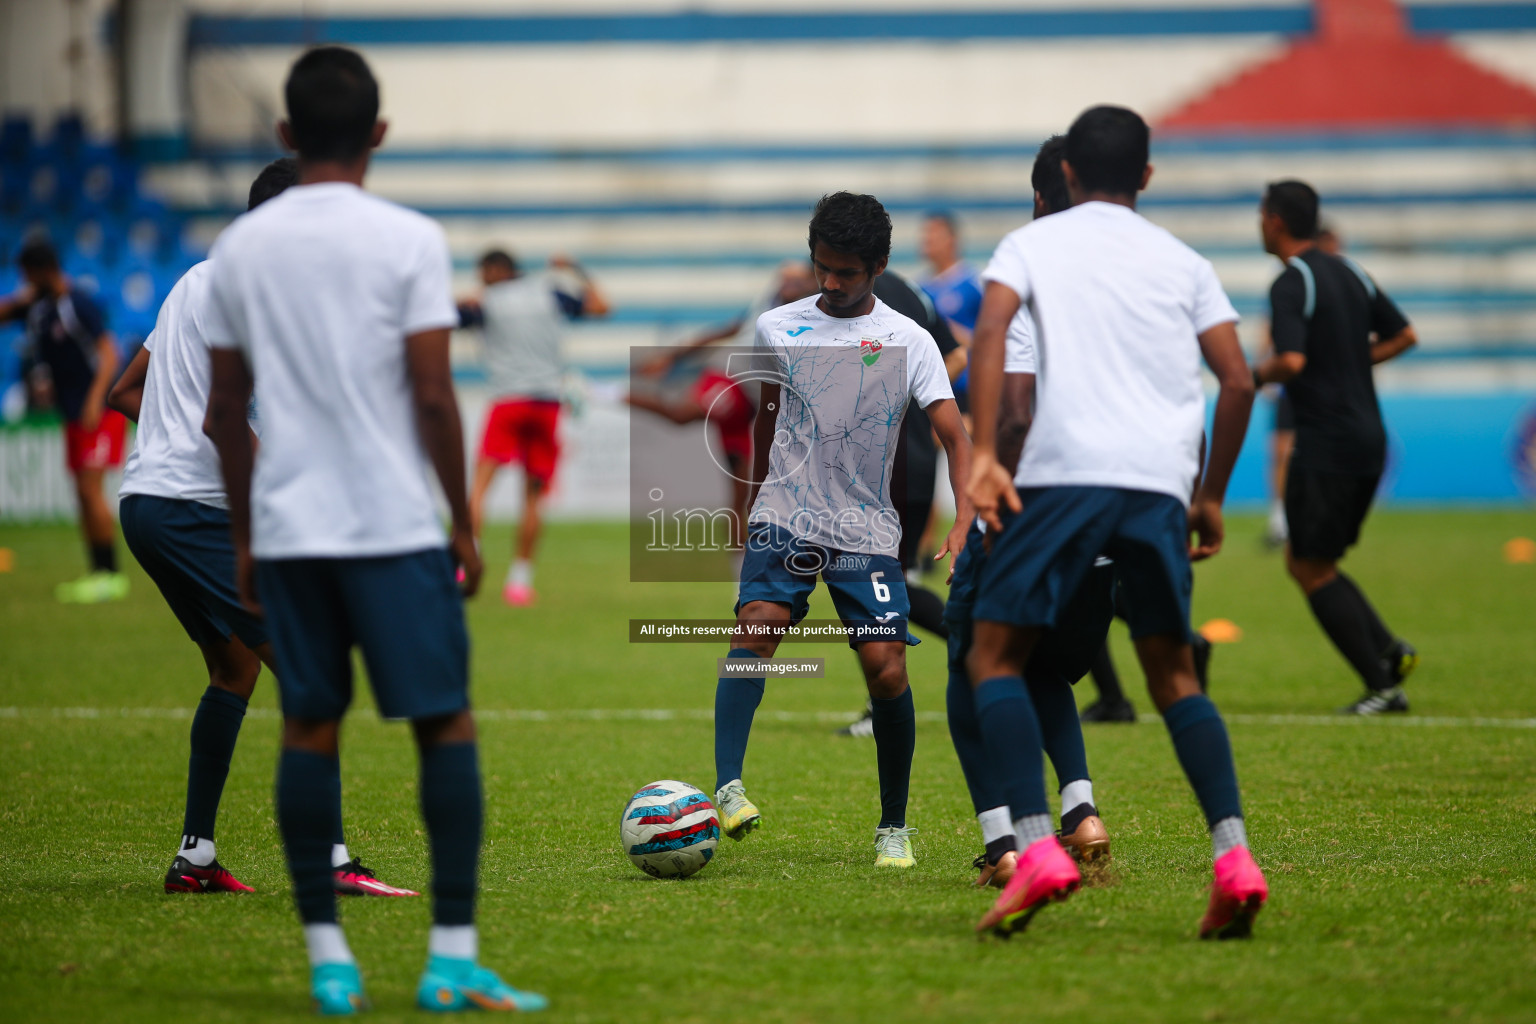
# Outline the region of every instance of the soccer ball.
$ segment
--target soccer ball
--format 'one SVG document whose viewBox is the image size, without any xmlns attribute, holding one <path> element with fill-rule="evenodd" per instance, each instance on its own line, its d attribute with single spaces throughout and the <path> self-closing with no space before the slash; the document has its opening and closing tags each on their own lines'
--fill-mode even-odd
<svg viewBox="0 0 1536 1024">
<path fill-rule="evenodd" d="M 720 828 L 718 816 L 709 797 L 695 787 L 677 781 L 665 780 L 651 783 L 636 792 L 625 808 L 621 820 L 621 842 L 624 852 L 639 869 L 656 878 L 687 877 L 702 869 L 711 859 L 719 842 Z"/>
</svg>

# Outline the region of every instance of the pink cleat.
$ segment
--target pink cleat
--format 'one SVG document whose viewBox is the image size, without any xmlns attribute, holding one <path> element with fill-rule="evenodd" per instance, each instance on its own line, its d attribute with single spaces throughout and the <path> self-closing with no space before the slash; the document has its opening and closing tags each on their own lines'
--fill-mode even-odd
<svg viewBox="0 0 1536 1024">
<path fill-rule="evenodd" d="M 1211 901 L 1199 927 L 1200 938 L 1245 938 L 1250 936 L 1254 919 L 1266 901 L 1268 892 L 1266 880 L 1246 847 L 1239 846 L 1230 850 L 1215 862 Z"/>
<path fill-rule="evenodd" d="M 506 603 L 513 606 L 524 607 L 531 605 L 534 601 L 534 591 L 530 585 L 516 583 L 508 583 L 503 590 L 503 598 Z"/>
<path fill-rule="evenodd" d="M 977 926 L 977 932 L 991 931 L 1000 937 L 1006 938 L 1026 928 L 1033 916 L 1049 902 L 1064 900 L 1081 886 L 1081 876 L 1076 865 L 1053 835 L 1035 842 L 1019 855 L 1015 871 L 993 906 Z"/>
<path fill-rule="evenodd" d="M 164 880 L 164 891 L 168 893 L 236 893 L 255 892 L 253 888 L 239 881 L 215 860 L 205 866 L 197 866 L 177 855 Z"/>
<path fill-rule="evenodd" d="M 336 893 L 343 895 L 381 896 L 386 897 L 407 897 L 420 895 L 416 891 L 390 886 L 378 880 L 373 870 L 363 866 L 357 858 L 339 867 L 333 868 L 333 886 Z"/>
</svg>

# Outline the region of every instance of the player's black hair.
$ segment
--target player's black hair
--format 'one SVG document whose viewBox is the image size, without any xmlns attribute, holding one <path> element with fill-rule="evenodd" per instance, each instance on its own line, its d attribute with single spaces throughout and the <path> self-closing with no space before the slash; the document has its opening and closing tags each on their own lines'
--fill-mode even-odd
<svg viewBox="0 0 1536 1024">
<path fill-rule="evenodd" d="M 1120 196 L 1133 196 L 1140 190 L 1149 158 L 1150 130 L 1139 114 L 1126 108 L 1106 105 L 1089 108 L 1073 122 L 1066 137 L 1065 156 L 1085 190 Z"/>
<path fill-rule="evenodd" d="M 1061 163 L 1066 151 L 1067 139 L 1061 135 L 1053 135 L 1042 144 L 1033 167 L 1031 181 L 1033 189 L 1041 196 L 1044 205 L 1049 213 L 1057 213 L 1067 209 L 1072 205 Z"/>
<path fill-rule="evenodd" d="M 340 46 L 321 46 L 308 51 L 295 62 L 285 84 L 285 101 L 293 141 L 301 157 L 308 160 L 354 160 L 369 149 L 379 109 L 379 91 L 377 83 L 365 60 L 355 51 Z"/>
<path fill-rule="evenodd" d="M 891 249 L 892 221 L 882 204 L 873 196 L 842 191 L 821 197 L 817 204 L 810 222 L 808 238 L 810 250 L 813 254 L 818 242 L 837 252 L 857 255 L 871 274 L 879 262 L 888 259 Z"/>
<path fill-rule="evenodd" d="M 482 267 L 497 267 L 513 275 L 518 274 L 518 263 L 511 253 L 501 249 L 494 249 L 488 251 L 481 256 L 478 264 Z"/>
<path fill-rule="evenodd" d="M 1313 239 L 1317 236 L 1319 221 L 1319 198 L 1317 193 L 1310 185 L 1298 180 L 1283 180 L 1271 183 L 1266 188 L 1263 203 L 1264 210 L 1268 213 L 1279 217 L 1292 237 L 1299 240 Z"/>
<path fill-rule="evenodd" d="M 298 182 L 299 178 L 299 170 L 297 161 L 290 157 L 283 157 L 273 161 L 263 168 L 251 185 L 248 197 L 248 211 L 253 210 L 268 200 L 273 198 Z"/>
<path fill-rule="evenodd" d="M 51 241 L 44 235 L 34 235 L 25 241 L 18 252 L 17 259 L 18 265 L 24 270 L 47 272 L 56 271 L 61 268 L 57 251 Z"/>
</svg>

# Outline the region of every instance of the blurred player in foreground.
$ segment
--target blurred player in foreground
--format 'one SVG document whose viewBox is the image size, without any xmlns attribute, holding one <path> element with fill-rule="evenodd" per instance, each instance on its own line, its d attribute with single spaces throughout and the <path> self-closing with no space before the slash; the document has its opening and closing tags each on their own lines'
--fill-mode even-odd
<svg viewBox="0 0 1536 1024">
<path fill-rule="evenodd" d="M 1042 743 L 1057 775 L 1061 804 L 1060 842 L 1077 858 L 1092 861 L 1109 854 L 1109 837 L 1096 808 L 1081 727 L 1071 688 L 1102 649 L 1113 612 L 1114 569 L 1108 561 L 1099 558 L 1067 605 L 1054 629 L 1047 632 L 1029 660 L 1024 676 L 1039 723 Z M 950 734 L 970 792 L 985 848 L 972 865 L 980 871 L 976 884 L 1002 888 L 1011 878 L 1017 865 L 1016 840 L 1009 810 L 990 769 L 966 666 L 970 646 L 976 579 L 988 556 L 981 521 L 972 526 L 962 555 L 956 560 L 945 617 L 950 628 L 948 638 L 949 677 L 946 697 Z M 1028 309 L 1022 306 L 1008 329 L 997 429 L 999 462 L 1016 465 L 1030 425 L 1036 375 L 1034 328 Z M 1071 206 L 1061 165 L 1066 138 L 1055 135 L 1040 148 L 1033 170 L 1034 216 L 1037 220 Z"/>
<path fill-rule="evenodd" d="M 916 722 L 906 668 L 908 600 L 898 552 L 901 531 L 890 494 L 890 476 L 905 410 L 911 398 L 926 410 L 950 458 L 952 485 L 958 492 L 970 466 L 969 444 L 937 349 L 930 334 L 877 299 L 872 291 L 890 256 L 891 221 L 874 196 L 838 193 L 821 198 L 809 226 L 809 247 L 821 293 L 762 315 L 757 323 L 758 358 L 772 370 L 762 384 L 754 435 L 754 501 L 736 611 L 737 631 L 717 685 L 715 711 L 716 801 L 725 833 L 738 841 L 759 825 L 762 816 L 743 791 L 742 771 L 751 725 L 766 684 L 757 660 L 772 657 L 787 626 L 803 620 L 819 574 L 826 586 L 860 661 L 873 705 L 882 816 L 875 832 L 876 866 L 904 868 L 915 865 L 906 812 Z M 960 552 L 970 505 L 960 494 L 960 521 L 940 554 Z"/>
<path fill-rule="evenodd" d="M 420 801 L 433 867 L 429 957 L 417 988 L 418 1006 L 433 1011 L 541 1009 L 543 997 L 516 991 L 479 963 L 474 913 L 483 811 L 475 727 L 468 700 L 468 641 L 461 602 L 477 588 L 482 570 L 469 517 L 462 432 L 449 361 L 449 336 L 459 321 L 450 290 L 451 261 L 444 233 L 433 221 L 363 191 L 370 153 L 383 139 L 377 82 L 361 56 L 330 45 L 310 50 L 295 63 L 284 86 L 288 119 L 278 127 L 283 143 L 298 153 L 300 183 L 227 227 L 213 249 L 206 335 L 213 350 L 209 429 L 224 468 L 241 598 L 252 611 L 264 607 L 275 649 L 284 722 L 275 806 L 311 964 L 311 992 L 322 1014 L 352 1014 L 367 1006 L 359 970 L 338 921 L 328 861 L 339 807 L 339 728 L 352 696 L 352 649 L 360 646 L 380 714 L 411 720 L 420 755 Z M 449 554 L 426 475 L 431 465 L 452 513 Z M 246 417 L 253 384 L 261 391 L 263 436 L 255 453 Z M 466 571 L 462 593 L 454 583 L 455 561 Z"/>
<path fill-rule="evenodd" d="M 107 330 L 104 312 L 90 295 L 71 284 L 62 271 L 56 249 L 40 237 L 23 244 L 17 258 L 26 283 L 18 293 L 0 301 L 0 323 L 23 317 L 32 358 L 47 372 L 56 406 L 63 420 L 66 462 L 73 478 L 82 534 L 88 550 L 90 571 L 79 579 L 57 585 L 56 598 L 63 603 L 94 603 L 125 599 L 129 589 L 129 578 L 117 569 L 114 523 L 103 492 L 105 471 L 122 465 L 127 425 L 123 416 L 106 405 L 106 396 L 120 364 L 117 347 Z"/>
<path fill-rule="evenodd" d="M 542 525 L 542 506 L 558 464 L 558 426 L 564 369 L 561 347 L 566 321 L 606 316 L 610 308 L 601 291 L 576 261 L 559 255 L 550 260 L 550 273 L 525 274 L 510 253 L 495 249 L 482 256 L 479 267 L 484 288 L 480 298 L 459 304 L 460 326 L 481 328 L 490 385 L 495 396 L 488 411 L 475 467 L 470 504 L 476 540 L 482 533 L 485 500 L 496 473 L 510 463 L 522 463 L 525 477 L 523 509 L 516 532 L 514 556 L 502 591 L 505 602 L 525 606 L 533 602 L 533 562 Z M 562 272 L 577 279 L 580 288 L 568 290 L 556 274 Z"/>
<path fill-rule="evenodd" d="M 1325 252 L 1316 242 L 1319 202 L 1316 191 L 1301 181 L 1282 181 L 1269 185 L 1260 210 L 1264 249 L 1287 265 L 1271 287 L 1271 332 L 1275 354 L 1253 370 L 1256 384 L 1283 383 L 1294 405 L 1297 435 L 1284 488 L 1289 539 L 1286 550 L 1287 570 L 1303 591 L 1319 624 L 1365 684 L 1367 693 L 1341 711 L 1362 716 L 1409 710 L 1401 685 L 1417 665 L 1417 650 L 1388 629 L 1355 582 L 1338 569 L 1338 563 L 1358 538 L 1385 465 L 1386 437 L 1371 368 L 1415 346 L 1417 333 L 1391 299 L 1357 263 Z"/>
<path fill-rule="evenodd" d="M 1135 212 L 1136 196 L 1150 179 L 1148 126 L 1137 114 L 1121 107 L 1095 107 L 1080 115 L 1069 130 L 1063 168 L 1074 207 L 1008 234 L 985 271 L 986 293 L 973 347 L 972 403 L 977 449 L 970 494 L 994 539 L 978 580 L 969 673 L 988 760 L 1012 815 L 1020 856 L 1017 871 L 977 929 L 1015 932 L 1052 899 L 1064 899 L 1080 885 L 1079 871 L 1056 838 L 1044 784 L 1040 725 L 1023 674 L 1032 654 L 1101 554 L 1113 558 L 1150 692 L 1211 828 L 1216 873 L 1211 902 L 1199 928 L 1201 936 L 1246 936 L 1268 893 L 1264 879 L 1248 851 L 1235 769 L 1224 722 L 1196 681 L 1189 638 L 1190 560 L 1219 552 L 1223 539 L 1222 502 L 1247 424 L 1255 388 L 1234 329 L 1237 317 L 1209 262 Z M 1039 365 L 1035 416 L 1016 473 L 998 462 L 997 426 L 1009 325 L 1026 302 L 1036 324 Z M 1205 404 L 1198 364 L 1202 353 L 1220 384 L 1206 472 L 1196 491 Z"/>
<path fill-rule="evenodd" d="M 217 453 L 202 429 L 209 398 L 209 348 L 204 332 L 211 264 L 207 260 L 189 269 L 161 306 L 156 327 L 109 394 L 108 404 L 138 425 L 135 447 L 127 462 L 119 494 L 125 541 L 202 654 L 210 679 L 193 719 L 182 844 L 163 882 L 166 893 L 254 892 L 217 862 L 213 828 L 242 722 L 262 665 L 276 667 L 265 625 L 242 605 L 236 589 L 235 560 L 227 501 Z M 387 886 L 350 854 L 339 831 L 330 850 L 335 891 L 349 895 L 414 896 L 416 892 Z M 266 166 L 250 188 L 248 211 L 279 194 L 298 180 L 297 163 L 285 157 Z"/>
</svg>

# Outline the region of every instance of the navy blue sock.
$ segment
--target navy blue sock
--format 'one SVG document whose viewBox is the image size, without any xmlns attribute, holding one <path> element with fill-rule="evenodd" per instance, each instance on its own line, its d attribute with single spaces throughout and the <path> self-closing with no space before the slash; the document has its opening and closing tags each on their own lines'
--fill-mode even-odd
<svg viewBox="0 0 1536 1024">
<path fill-rule="evenodd" d="M 218 809 L 238 736 L 247 707 L 247 701 L 230 691 L 209 686 L 200 700 L 191 729 L 186 803 L 184 815 L 183 835 L 213 840 Z"/>
<path fill-rule="evenodd" d="M 1071 685 L 1057 675 L 1045 678 L 1026 677 L 1031 701 L 1036 713 L 1044 749 L 1055 770 L 1059 788 L 1069 782 L 1090 779 L 1081 727 Z"/>
<path fill-rule="evenodd" d="M 976 714 L 975 697 L 963 665 L 957 670 L 952 664 L 946 694 L 947 719 L 951 737 L 972 800 L 974 811 L 978 815 L 1004 803 L 988 766 L 980 722 Z"/>
<path fill-rule="evenodd" d="M 909 791 L 911 768 L 915 746 L 915 715 L 911 690 L 910 686 L 895 698 L 871 698 L 871 724 L 876 746 L 882 813 L 879 827 L 904 827 Z"/>
<path fill-rule="evenodd" d="M 337 919 L 330 858 L 331 838 L 335 833 L 340 804 L 340 775 L 338 758 L 301 750 L 284 748 L 280 756 L 276 788 L 276 810 L 300 918 L 304 924 L 335 923 Z"/>
<path fill-rule="evenodd" d="M 715 701 L 715 759 L 717 774 L 716 790 L 731 781 L 741 778 L 748 741 L 755 712 L 762 699 L 765 687 L 765 677 L 747 678 L 724 676 L 718 680 Z M 747 649 L 732 649 L 726 656 L 731 659 L 755 659 L 758 655 Z"/>
<path fill-rule="evenodd" d="M 1195 695 L 1178 700 L 1162 714 L 1181 764 L 1196 794 L 1210 827 L 1227 817 L 1242 817 L 1240 797 L 1231 748 L 1224 722 L 1214 704 L 1205 695 Z"/>
<path fill-rule="evenodd" d="M 433 868 L 432 892 L 434 924 L 452 926 L 473 924 L 483 817 L 482 789 L 475 742 L 432 745 L 422 749 L 420 760 L 420 796 L 422 813 L 428 835 Z"/>
<path fill-rule="evenodd" d="M 1023 679 L 1018 676 L 999 676 L 984 681 L 975 689 L 974 698 L 990 768 L 1014 820 L 1029 815 L 1050 815 L 1050 809 L 1044 778 L 1044 761 L 1039 723 Z"/>
</svg>

